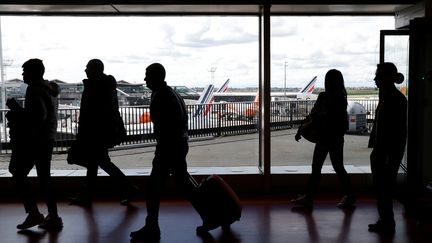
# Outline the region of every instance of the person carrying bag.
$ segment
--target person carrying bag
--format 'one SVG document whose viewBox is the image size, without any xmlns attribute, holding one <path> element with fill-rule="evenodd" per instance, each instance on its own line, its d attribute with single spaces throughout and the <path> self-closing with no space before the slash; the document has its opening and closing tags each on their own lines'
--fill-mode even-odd
<svg viewBox="0 0 432 243">
<path fill-rule="evenodd" d="M 295 138 L 297 142 L 302 137 L 309 141 L 309 142 L 316 143 L 318 142 L 320 134 L 320 123 L 318 119 L 314 119 L 312 118 L 312 114 L 308 114 L 298 129 Z"/>
<path fill-rule="evenodd" d="M 83 80 L 84 88 L 81 99 L 79 122 L 77 138 L 69 151 L 68 162 L 86 167 L 87 171 L 85 184 L 78 196 L 72 199 L 71 204 L 82 206 L 89 206 L 91 203 L 91 197 L 95 190 L 98 168 L 101 168 L 115 180 L 122 197 L 121 204 L 123 205 L 128 204 L 130 200 L 140 193 L 138 188 L 129 181 L 126 176 L 111 160 L 109 153 L 109 149 L 121 143 L 126 138 L 126 132 L 119 110 L 117 92 L 117 83 L 114 76 L 104 74 L 104 65 L 100 59 L 93 59 L 88 62 L 85 71 L 88 78 Z"/>
<path fill-rule="evenodd" d="M 88 158 L 87 154 L 92 152 L 90 151 L 91 147 L 91 144 L 86 144 L 86 142 L 78 135 L 76 140 L 73 141 L 71 146 L 68 151 L 67 160 L 68 164 L 73 164 L 88 168 Z M 122 142 L 126 141 L 127 136 L 127 132 L 125 128 L 124 123 L 119 111 L 117 108 L 117 112 L 113 111 L 115 115 L 113 119 L 113 125 L 114 123 L 113 129 L 110 129 L 107 145 L 108 148 L 112 148 L 116 146 L 121 144 Z"/>
<path fill-rule="evenodd" d="M 345 89 L 343 76 L 340 71 L 333 69 L 328 71 L 325 77 L 325 92 L 320 93 L 315 104 L 307 118 L 299 129 L 295 137 L 297 142 L 302 136 L 308 140 L 315 143 L 312 164 L 312 172 L 309 178 L 306 193 L 292 200 L 295 205 L 310 208 L 313 206 L 313 199 L 319 184 L 321 176 L 321 169 L 328 154 L 329 154 L 332 165 L 340 181 L 344 195 L 342 199 L 337 205 L 340 208 L 352 207 L 355 202 L 355 198 L 352 189 L 350 178 L 344 167 L 343 151 L 344 143 L 344 135 L 348 128 L 347 99 L 347 94 Z"/>
</svg>

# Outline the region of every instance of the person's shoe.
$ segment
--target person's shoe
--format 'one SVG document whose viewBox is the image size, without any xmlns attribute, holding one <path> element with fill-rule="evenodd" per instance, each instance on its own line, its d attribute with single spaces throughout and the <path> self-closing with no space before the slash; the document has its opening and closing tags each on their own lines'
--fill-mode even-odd
<svg viewBox="0 0 432 243">
<path fill-rule="evenodd" d="M 49 214 L 43 221 L 43 222 L 39 224 L 39 227 L 48 231 L 57 231 L 62 229 L 63 227 L 63 225 L 62 218 L 57 215 L 51 215 Z"/>
<path fill-rule="evenodd" d="M 18 224 L 16 227 L 21 230 L 30 228 L 34 226 L 38 225 L 44 221 L 44 215 L 38 212 L 36 213 L 32 213 L 28 214 L 28 215 L 22 224 Z"/>
<path fill-rule="evenodd" d="M 161 237 L 160 234 L 160 230 L 159 226 L 153 226 L 145 225 L 144 227 L 139 230 L 135 231 L 130 233 L 131 241 L 132 242 L 142 242 L 140 241 L 147 242 L 157 242 L 159 241 Z"/>
<path fill-rule="evenodd" d="M 74 205 L 84 207 L 91 207 L 92 203 L 91 199 L 88 197 L 82 196 L 79 196 L 71 198 L 70 205 Z"/>
<path fill-rule="evenodd" d="M 121 205 L 125 206 L 129 205 L 131 201 L 135 199 L 140 195 L 141 195 L 141 191 L 137 186 L 133 185 L 127 191 L 125 195 L 121 201 L 120 202 Z"/>
<path fill-rule="evenodd" d="M 395 222 L 386 222 L 382 220 L 378 220 L 376 223 L 368 225 L 368 230 L 369 232 L 382 233 L 386 233 L 391 234 L 395 233 Z"/>
<path fill-rule="evenodd" d="M 352 196 L 344 196 L 341 200 L 337 205 L 338 208 L 343 209 L 350 208 L 354 208 L 355 206 L 355 198 Z"/>
<path fill-rule="evenodd" d="M 313 206 L 313 200 L 309 197 L 305 195 L 300 195 L 295 199 L 291 200 L 291 203 L 296 204 L 294 205 L 304 207 L 308 208 L 312 208 Z"/>
</svg>

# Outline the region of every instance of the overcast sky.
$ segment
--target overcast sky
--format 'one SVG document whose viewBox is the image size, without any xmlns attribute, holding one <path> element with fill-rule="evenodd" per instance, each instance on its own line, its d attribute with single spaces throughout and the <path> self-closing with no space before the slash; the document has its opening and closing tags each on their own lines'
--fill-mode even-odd
<svg viewBox="0 0 432 243">
<path fill-rule="evenodd" d="M 189 87 L 202 87 L 212 82 L 210 68 L 216 68 L 214 75 L 214 86 L 219 87 L 227 78 L 231 79 L 230 87 L 258 87 L 258 19 L 254 17 L 32 17 L 21 17 L 5 16 L 1 18 L 3 54 L 7 79 L 22 78 L 21 64 L 30 58 L 39 58 L 43 60 L 46 67 L 45 79 L 58 79 L 68 82 L 79 82 L 85 78 L 85 65 L 91 58 L 100 58 L 105 64 L 105 72 L 112 75 L 118 80 L 125 80 L 131 82 L 143 82 L 145 67 L 154 62 L 161 62 L 167 69 L 167 82 L 172 85 L 185 85 Z M 347 86 L 373 86 L 372 80 L 378 60 L 379 44 L 379 29 L 394 29 L 394 17 L 272 17 L 272 87 L 284 87 L 285 79 L 284 75 L 286 62 L 286 87 L 301 87 L 314 76 L 318 76 L 318 86 L 322 87 L 325 73 L 332 68 L 339 69 L 344 75 Z"/>
</svg>

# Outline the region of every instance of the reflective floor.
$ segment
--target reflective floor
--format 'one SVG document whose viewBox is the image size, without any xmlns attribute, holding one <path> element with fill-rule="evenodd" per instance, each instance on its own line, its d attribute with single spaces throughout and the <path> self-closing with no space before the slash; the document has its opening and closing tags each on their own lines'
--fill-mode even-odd
<svg viewBox="0 0 432 243">
<path fill-rule="evenodd" d="M 322 197 L 318 198 L 312 211 L 297 210 L 289 203 L 290 197 L 263 197 L 242 199 L 243 205 L 243 212 L 241 220 L 233 224 L 231 232 L 225 233 L 219 228 L 212 231 L 206 236 L 198 236 L 195 232 L 195 227 L 201 224 L 201 220 L 189 203 L 183 200 L 163 200 L 161 207 L 160 224 L 162 232 L 161 243 L 175 242 L 186 243 L 212 243 L 216 242 L 225 243 L 278 243 L 325 242 L 332 243 L 355 242 L 383 242 L 400 243 L 413 242 L 417 243 L 426 242 L 432 242 L 432 225 L 428 224 L 419 225 L 415 221 L 404 215 L 403 209 L 399 204 L 395 204 L 395 213 L 397 224 L 396 233 L 392 236 L 381 236 L 367 231 L 367 224 L 374 222 L 376 218 L 376 212 L 374 200 L 368 197 L 359 198 L 356 209 L 342 211 L 335 206 L 339 198 L 333 197 Z M 17 231 L 15 227 L 24 219 L 25 215 L 21 204 L 15 201 L 9 202 L 1 201 L 0 206 L 0 242 L 8 243 L 21 242 L 44 243 L 116 243 L 129 242 L 129 233 L 140 228 L 144 224 L 145 212 L 145 206 L 144 201 L 139 201 L 128 207 L 121 206 L 117 201 L 96 201 L 90 210 L 75 206 L 71 206 L 64 202 L 59 202 L 59 211 L 64 223 L 64 229 L 57 233 L 48 233 L 35 227 L 25 231 Z M 44 205 L 40 204 L 41 211 L 46 212 Z"/>
</svg>

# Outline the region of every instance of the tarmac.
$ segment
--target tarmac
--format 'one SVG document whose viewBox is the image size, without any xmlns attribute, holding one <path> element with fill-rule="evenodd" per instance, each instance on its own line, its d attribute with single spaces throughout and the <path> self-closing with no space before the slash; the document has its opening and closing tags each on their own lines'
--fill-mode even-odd
<svg viewBox="0 0 432 243">
<path fill-rule="evenodd" d="M 246 167 L 253 168 L 252 171 L 258 172 L 259 137 L 257 133 L 251 134 L 233 136 L 217 137 L 192 138 L 189 143 L 190 149 L 187 157 L 189 170 L 193 172 L 194 168 L 204 168 L 211 169 L 224 167 L 237 168 L 242 168 Z M 291 168 L 306 168 L 306 173 L 310 168 L 314 146 L 314 144 L 302 139 L 297 143 L 294 138 L 297 129 L 286 129 L 288 130 L 273 131 L 271 139 L 271 159 L 272 167 L 281 168 L 285 172 L 299 172 Z M 121 146 L 109 152 L 112 160 L 117 166 L 125 171 L 138 170 L 142 174 L 148 174 L 151 168 L 151 164 L 154 154 L 155 144 L 146 144 L 142 145 L 133 145 Z M 363 172 L 367 173 L 369 170 L 369 157 L 371 149 L 367 147 L 369 135 L 345 135 L 344 158 L 344 163 L 349 172 Z M 52 161 L 52 169 L 57 175 L 60 171 L 64 175 L 67 171 L 79 172 L 81 175 L 85 172 L 83 167 L 68 164 L 66 160 L 67 153 L 54 153 Z M 7 170 L 10 158 L 10 154 L 0 154 L 0 177 L 10 176 Z M 332 170 L 328 156 L 325 163 L 325 168 Z M 242 169 L 237 172 L 248 172 Z M 236 168 L 231 171 L 236 172 Z"/>
</svg>

